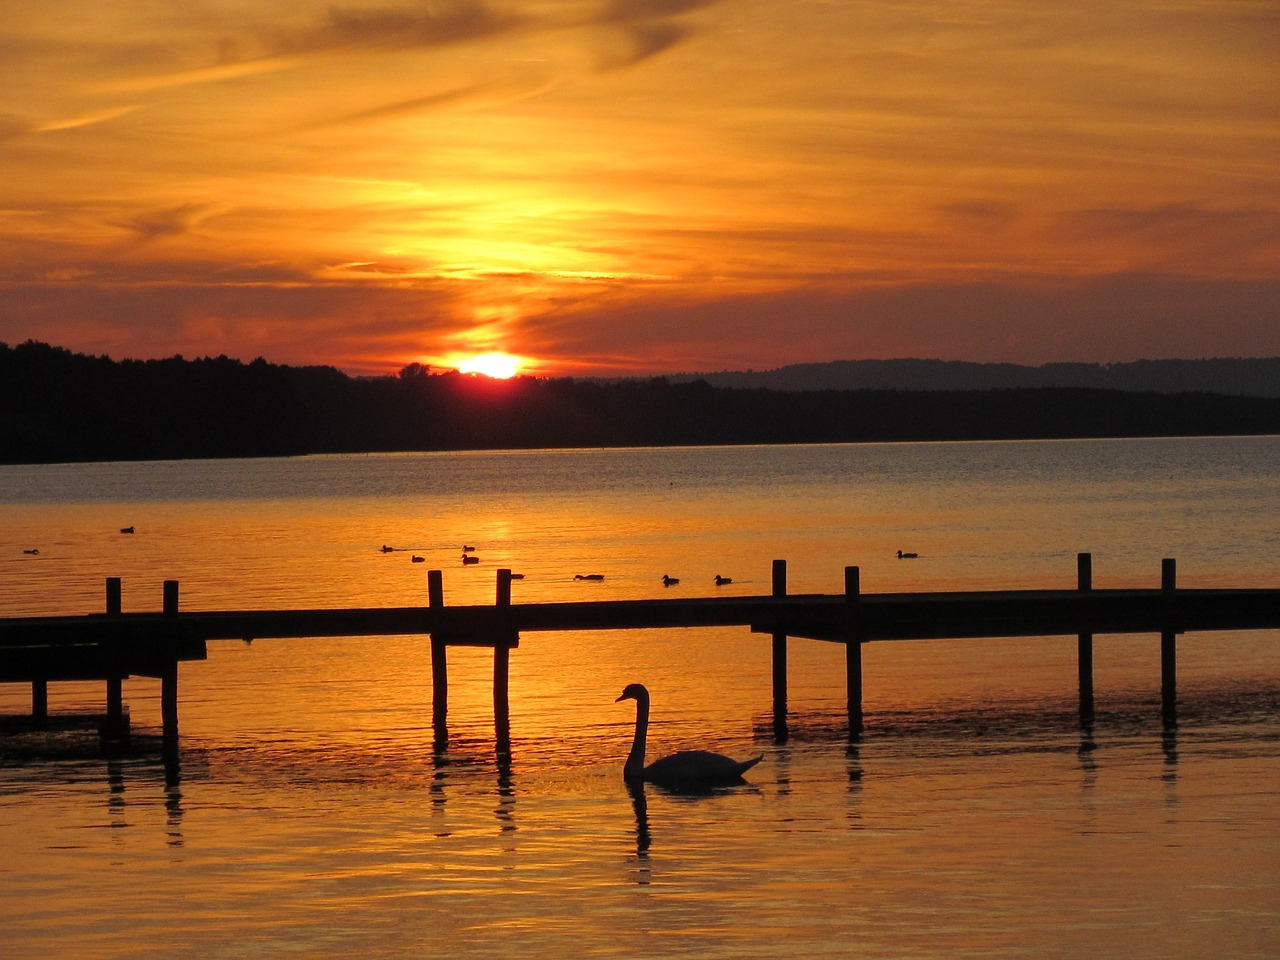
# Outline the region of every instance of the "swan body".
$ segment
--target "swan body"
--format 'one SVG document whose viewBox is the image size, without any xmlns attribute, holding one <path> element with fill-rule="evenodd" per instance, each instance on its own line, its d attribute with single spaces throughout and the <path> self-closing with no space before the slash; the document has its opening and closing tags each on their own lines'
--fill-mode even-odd
<svg viewBox="0 0 1280 960">
<path fill-rule="evenodd" d="M 650 694 L 642 684 L 634 683 L 628 685 L 615 702 L 631 699 L 637 702 L 636 726 L 632 747 L 623 769 L 624 778 L 629 782 L 651 782 L 665 787 L 691 789 L 704 789 L 709 787 L 742 783 L 742 774 L 761 761 L 764 754 L 742 762 L 723 755 L 703 750 L 681 751 L 659 759 L 646 766 L 645 757 L 650 706 Z"/>
</svg>

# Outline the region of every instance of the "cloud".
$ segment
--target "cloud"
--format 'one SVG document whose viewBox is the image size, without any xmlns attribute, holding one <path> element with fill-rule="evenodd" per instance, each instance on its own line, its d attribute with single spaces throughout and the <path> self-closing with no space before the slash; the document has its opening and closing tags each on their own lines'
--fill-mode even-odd
<svg viewBox="0 0 1280 960">
<path fill-rule="evenodd" d="M 282 35 L 278 52 L 295 54 L 322 51 L 369 48 L 397 49 L 444 46 L 483 38 L 505 32 L 523 23 L 523 18 L 507 13 L 499 14 L 476 0 L 454 0 L 375 8 L 329 8 L 325 20 L 309 29 Z"/>
<path fill-rule="evenodd" d="M 239 79 L 296 68 L 321 58 L 374 52 L 437 48 L 488 38 L 521 28 L 527 23 L 523 16 L 496 12 L 477 0 L 453 0 L 449 2 L 420 2 L 396 6 L 366 7 L 332 7 L 309 25 L 293 29 L 262 23 L 243 28 L 235 37 L 223 37 L 217 46 L 215 62 L 182 71 L 130 78 L 104 85 L 104 89 L 116 92 L 141 92 Z"/>
<path fill-rule="evenodd" d="M 626 22 L 649 21 L 654 19 L 676 17 L 715 5 L 720 0 L 610 0 L 603 6 L 600 18 L 600 22 Z"/>
<path fill-rule="evenodd" d="M 213 208 L 208 204 L 186 203 L 175 207 L 143 213 L 133 218 L 119 222 L 119 225 L 132 232 L 143 243 L 188 233 L 195 224 L 209 215 Z"/>
<path fill-rule="evenodd" d="M 513 102 L 537 95 L 552 88 L 554 83 L 538 79 L 525 82 L 508 82 L 490 81 L 463 86 L 441 92 L 383 104 L 309 123 L 298 125 L 297 130 L 310 130 L 376 121 L 423 112 L 443 109 L 460 105 L 504 103 Z"/>
</svg>

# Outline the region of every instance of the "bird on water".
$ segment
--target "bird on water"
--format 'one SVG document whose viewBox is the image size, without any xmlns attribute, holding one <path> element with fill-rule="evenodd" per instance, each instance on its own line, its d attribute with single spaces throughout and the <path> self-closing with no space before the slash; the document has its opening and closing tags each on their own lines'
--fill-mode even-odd
<svg viewBox="0 0 1280 960">
<path fill-rule="evenodd" d="M 714 577 L 714 581 L 717 586 L 732 583 L 732 578 L 722 576 L 718 574 Z"/>
<path fill-rule="evenodd" d="M 650 782 L 669 788 L 699 789 L 742 783 L 744 773 L 762 760 L 764 754 L 745 761 L 738 761 L 723 755 L 707 751 L 681 751 L 659 759 L 646 766 L 645 758 L 650 707 L 650 695 L 646 687 L 638 683 L 628 684 L 616 701 L 635 700 L 637 704 L 636 723 L 632 747 L 623 769 L 624 779 L 630 782 Z"/>
<path fill-rule="evenodd" d="M 574 579 L 576 581 L 602 581 L 605 579 L 603 574 L 586 574 L 588 575 L 575 574 Z"/>
<path fill-rule="evenodd" d="M 669 586 L 677 584 L 680 582 L 678 578 L 674 578 L 666 574 L 664 574 L 662 578 L 662 582 L 664 586 Z"/>
<path fill-rule="evenodd" d="M 897 550 L 897 559 L 913 559 L 918 558 L 918 553 L 912 552 L 904 552 L 901 550 Z"/>
</svg>

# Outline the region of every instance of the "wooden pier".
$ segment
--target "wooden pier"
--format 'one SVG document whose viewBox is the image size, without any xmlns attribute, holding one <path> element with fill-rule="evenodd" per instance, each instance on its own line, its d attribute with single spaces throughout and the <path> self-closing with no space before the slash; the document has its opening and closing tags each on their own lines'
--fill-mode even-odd
<svg viewBox="0 0 1280 960">
<path fill-rule="evenodd" d="M 295 637 L 364 637 L 419 634 L 430 638 L 434 722 L 438 737 L 447 733 L 449 646 L 484 646 L 494 650 L 494 710 L 499 750 L 509 745 L 509 657 L 526 632 L 739 626 L 771 637 L 773 710 L 777 733 L 785 738 L 787 707 L 787 642 L 792 637 L 844 644 L 849 736 L 856 739 L 863 731 L 862 644 L 876 641 L 1074 636 L 1078 644 L 1080 718 L 1087 723 L 1093 716 L 1093 637 L 1106 634 L 1160 634 L 1162 717 L 1169 727 L 1177 723 L 1176 637 L 1185 632 L 1280 629 L 1280 589 L 1177 589 L 1175 561 L 1163 560 L 1159 589 L 1093 589 L 1091 555 L 1079 554 L 1076 590 L 862 594 L 859 567 L 846 567 L 843 594 L 789 594 L 784 560 L 773 561 L 771 593 L 763 596 L 512 604 L 510 570 L 498 570 L 494 604 L 446 606 L 441 570 L 428 572 L 428 604 L 418 607 L 209 612 L 179 612 L 177 581 L 166 581 L 160 613 L 122 613 L 119 579 L 108 579 L 103 615 L 0 619 L 0 682 L 31 683 L 33 718 L 47 717 L 50 681 L 101 680 L 107 684 L 105 736 L 127 732 L 121 693 L 121 680 L 134 675 L 160 678 L 165 748 L 176 750 L 178 733 L 178 664 L 205 658 L 208 640 Z"/>
</svg>

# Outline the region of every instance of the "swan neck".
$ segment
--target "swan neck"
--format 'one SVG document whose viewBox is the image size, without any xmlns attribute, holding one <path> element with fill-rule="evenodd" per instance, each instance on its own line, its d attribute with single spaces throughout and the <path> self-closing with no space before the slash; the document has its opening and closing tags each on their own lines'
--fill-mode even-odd
<svg viewBox="0 0 1280 960">
<path fill-rule="evenodd" d="M 624 766 L 624 778 L 641 778 L 643 774 L 647 740 L 647 730 L 649 719 L 650 705 L 647 698 L 637 698 L 636 721 L 633 742 L 630 753 Z"/>
</svg>

